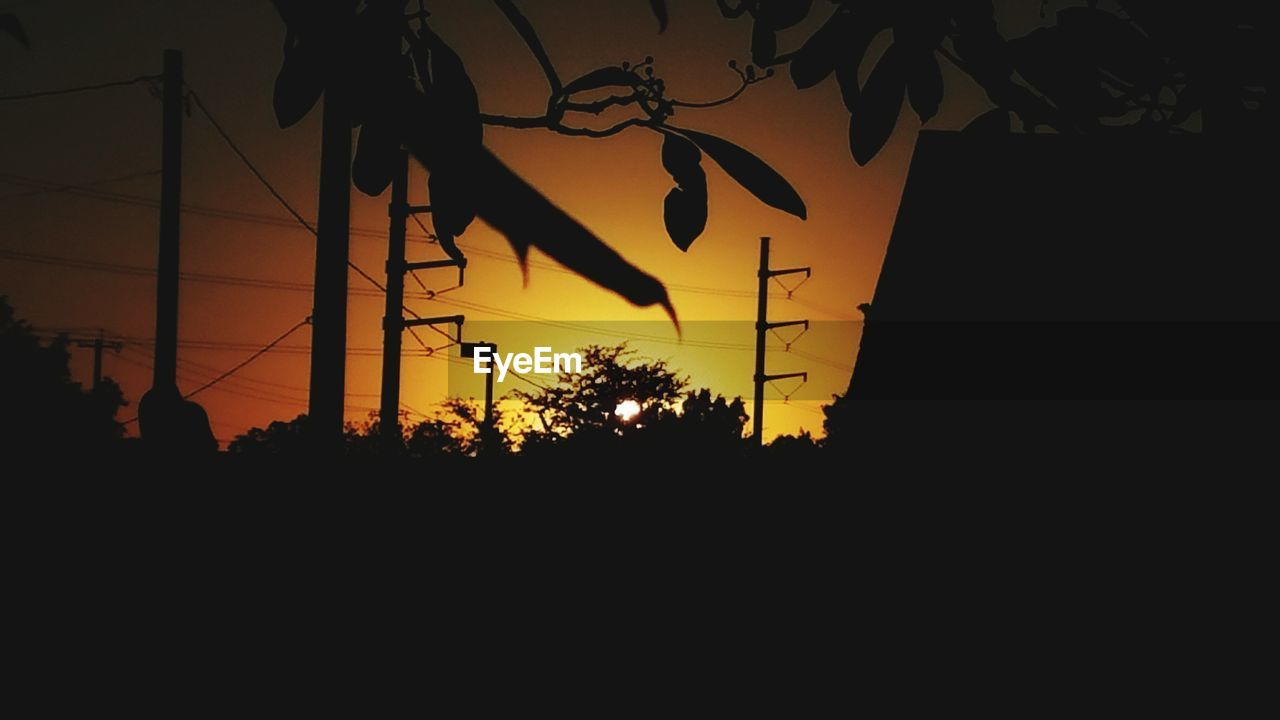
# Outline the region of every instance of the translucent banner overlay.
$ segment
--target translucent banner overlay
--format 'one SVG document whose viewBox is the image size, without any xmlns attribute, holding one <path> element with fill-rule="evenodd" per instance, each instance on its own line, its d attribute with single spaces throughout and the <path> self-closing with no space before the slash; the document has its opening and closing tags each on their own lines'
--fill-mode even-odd
<svg viewBox="0 0 1280 720">
<path fill-rule="evenodd" d="M 625 343 L 635 361 L 663 360 L 674 372 L 689 379 L 689 390 L 708 389 L 727 398 L 754 398 L 756 330 L 754 322 L 732 321 L 691 321 L 683 324 L 681 336 L 671 323 L 658 321 L 630 322 L 590 321 L 469 321 L 462 327 L 462 345 L 449 348 L 448 393 L 451 397 L 484 398 L 486 375 L 474 373 L 475 361 L 463 355 L 477 343 L 492 344 L 509 369 L 502 381 L 496 362 L 486 363 L 493 373 L 495 399 L 517 390 L 537 392 L 537 386 L 555 385 L 559 378 L 555 372 L 514 372 L 524 353 L 532 363 L 540 347 L 547 366 L 553 364 L 553 355 L 579 353 L 587 346 L 613 347 Z M 830 401 L 833 395 L 847 390 L 862 329 L 861 321 L 814 321 L 805 325 L 774 328 L 766 333 L 765 372 L 769 375 L 808 374 L 765 383 L 764 398 L 768 401 Z"/>
</svg>

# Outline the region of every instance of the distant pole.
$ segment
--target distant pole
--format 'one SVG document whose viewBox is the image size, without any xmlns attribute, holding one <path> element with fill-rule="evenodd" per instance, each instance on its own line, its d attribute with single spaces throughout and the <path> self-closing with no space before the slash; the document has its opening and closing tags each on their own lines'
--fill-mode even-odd
<svg viewBox="0 0 1280 720">
<path fill-rule="evenodd" d="M 324 98 L 318 225 L 316 253 L 311 368 L 309 395 L 309 418 L 316 449 L 323 454 L 333 456 L 341 455 L 345 397 L 345 357 L 346 353 L 352 130 L 352 113 L 349 83 L 345 77 L 339 77 L 326 87 Z"/>
<path fill-rule="evenodd" d="M 481 449 L 486 455 L 492 456 L 496 450 L 490 441 L 497 435 L 494 431 L 496 419 L 494 415 L 493 404 L 494 374 L 491 372 L 485 375 L 484 426 L 484 431 Z M 493 344 L 491 349 L 494 356 L 497 352 L 497 345 Z"/>
<path fill-rule="evenodd" d="M 105 340 L 105 332 L 100 329 L 98 335 L 92 338 L 71 339 L 79 348 L 91 348 L 93 352 L 93 361 L 92 388 L 98 387 L 101 383 L 103 376 L 102 367 L 103 353 L 106 348 L 110 348 L 118 352 L 123 349 L 123 343 L 119 341 L 113 341 L 109 342 Z"/>
<path fill-rule="evenodd" d="M 767 314 L 769 270 L 770 236 L 760 238 L 760 249 L 758 279 L 758 306 L 756 332 L 753 408 L 752 420 L 753 424 L 753 442 L 758 447 L 762 445 L 765 376 L 765 350 L 767 326 Z"/>
<path fill-rule="evenodd" d="M 493 372 L 486 374 L 485 387 L 484 416 L 485 427 L 491 430 L 495 420 L 493 410 L 493 393 L 494 383 Z M 491 344 L 491 355 L 496 356 L 498 350 L 496 344 Z"/>
<path fill-rule="evenodd" d="M 752 442 L 758 447 L 762 447 L 763 435 L 764 387 L 766 383 L 775 380 L 801 377 L 807 381 L 807 373 L 788 373 L 771 375 L 767 373 L 765 360 L 767 332 L 776 328 L 803 325 L 807 331 L 810 322 L 806 320 L 768 322 L 768 281 L 775 277 L 802 273 L 807 277 L 812 274 L 809 267 L 773 270 L 769 266 L 770 237 L 762 237 L 761 241 L 758 277 L 758 308 L 756 328 L 756 334 L 753 412 L 752 418 L 753 426 Z"/>
<path fill-rule="evenodd" d="M 380 426 L 384 452 L 393 453 L 399 450 L 401 441 L 399 417 L 399 403 L 401 384 L 401 354 L 402 350 L 404 286 L 407 222 L 410 210 L 408 202 L 408 155 L 401 152 L 393 179 L 390 209 L 390 226 L 386 267 L 387 287 L 383 324 L 384 338 L 381 391 Z"/>
<path fill-rule="evenodd" d="M 96 388 L 101 384 L 102 378 L 102 358 L 104 346 L 104 341 L 101 331 L 98 337 L 94 340 L 93 347 L 93 363 L 92 388 Z"/>
<path fill-rule="evenodd" d="M 163 93 L 162 178 L 160 209 L 160 220 L 153 388 L 176 386 L 179 273 L 179 229 L 180 219 L 184 101 L 183 58 L 181 51 L 166 50 L 164 54 Z"/>
</svg>

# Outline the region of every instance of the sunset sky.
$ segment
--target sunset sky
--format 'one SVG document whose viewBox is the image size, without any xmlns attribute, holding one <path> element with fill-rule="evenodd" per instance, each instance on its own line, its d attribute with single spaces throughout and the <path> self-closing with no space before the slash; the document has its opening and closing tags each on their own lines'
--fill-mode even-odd
<svg viewBox="0 0 1280 720">
<path fill-rule="evenodd" d="M 792 301 L 771 300 L 771 319 L 857 320 L 856 305 L 871 300 L 919 124 L 906 114 L 889 146 L 866 168 L 858 168 L 848 152 L 848 117 L 834 80 L 800 93 L 783 72 L 723 108 L 680 111 L 673 123 L 724 137 L 753 151 L 791 181 L 807 203 L 810 219 L 802 221 L 762 205 L 708 161 L 711 214 L 705 234 L 684 254 L 666 237 L 661 206 L 673 183 L 659 161 L 661 137 L 640 128 L 603 140 L 561 137 L 544 130 L 486 129 L 486 144 L 519 174 L 635 264 L 665 282 L 683 321 L 744 321 L 740 344 L 750 345 L 759 236 L 772 236 L 774 266 L 812 265 L 815 274 Z M 124 386 L 131 418 L 150 381 L 148 339 L 153 335 L 155 280 L 135 269 L 155 267 L 159 186 L 160 105 L 143 84 L 110 90 L 0 105 L 0 267 L 0 290 L 36 328 L 125 337 L 125 351 L 108 355 L 104 370 Z M 320 112 L 287 131 L 278 129 L 270 103 L 285 29 L 267 0 L 113 0 L 0 1 L 22 19 L 34 48 L 0 41 L 0 95 L 115 81 L 159 73 L 163 48 L 184 50 L 188 83 L 257 165 L 306 218 L 315 218 Z M 232 366 L 310 314 L 314 242 L 260 186 L 198 113 L 186 123 L 184 204 L 198 208 L 182 217 L 182 269 L 216 282 L 183 281 L 181 291 L 179 386 L 187 392 Z M 562 79 L 651 55 L 670 95 L 686 100 L 714 99 L 736 88 L 737 78 L 725 63 L 748 60 L 750 23 L 721 18 L 712 0 L 675 0 L 669 30 L 663 35 L 644 0 L 525 0 L 519 4 L 537 29 Z M 473 321 L 538 318 L 573 323 L 665 320 L 661 309 L 639 309 L 534 254 L 527 287 L 504 239 L 478 222 L 460 240 L 471 260 L 465 287 L 441 297 L 450 303 L 415 300 L 410 305 L 422 315 L 466 314 Z M 546 84 L 532 56 L 492 3 L 480 0 L 430 2 L 433 28 L 461 54 L 479 90 L 483 112 L 533 116 L 546 107 Z M 309 338 L 306 328 L 232 379 L 199 397 L 224 444 L 249 427 L 305 412 Z M 382 300 L 353 274 L 349 317 L 348 418 L 362 421 L 378 403 Z M 796 347 L 824 362 L 771 353 L 770 372 L 816 370 L 814 398 L 845 390 L 855 345 L 819 339 Z M 352 260 L 382 280 L 388 200 L 353 193 Z M 406 358 L 403 401 L 416 411 L 429 413 L 446 395 L 445 362 Z M 968 83 L 945 64 L 948 100 L 930 128 L 956 129 L 987 108 Z M 730 349 L 719 370 L 694 371 L 699 361 L 684 362 L 695 386 L 736 393 L 751 372 L 751 352 Z M 818 401 L 768 406 L 765 436 L 822 428 Z M 805 39 L 831 8 L 819 2 L 810 20 L 780 38 L 784 50 Z M 635 344 L 641 352 L 682 366 L 680 346 L 671 343 Z M 429 288 L 453 286 L 453 272 L 420 273 Z M 410 260 L 440 258 L 437 247 L 410 242 Z M 426 202 L 424 173 L 412 169 L 411 201 Z M 76 350 L 72 370 L 87 383 L 90 351 Z M 290 287 L 243 287 L 224 280 L 249 278 Z M 49 186 L 92 184 L 84 193 L 50 192 Z M 72 261 L 81 267 L 31 262 L 33 256 Z"/>
</svg>

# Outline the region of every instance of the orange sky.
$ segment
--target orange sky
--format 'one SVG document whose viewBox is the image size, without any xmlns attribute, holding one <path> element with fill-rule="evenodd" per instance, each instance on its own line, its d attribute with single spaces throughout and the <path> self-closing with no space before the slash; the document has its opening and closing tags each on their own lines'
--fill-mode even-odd
<svg viewBox="0 0 1280 720">
<path fill-rule="evenodd" d="M 869 167 L 857 168 L 847 151 L 847 115 L 833 80 L 803 93 L 782 76 L 752 87 L 740 100 L 719 109 L 681 111 L 672 122 L 727 138 L 755 152 L 792 182 L 808 204 L 809 220 L 801 221 L 757 202 L 708 161 L 711 221 L 688 254 L 672 246 L 663 227 L 662 200 L 673 184 L 659 162 L 660 137 L 638 128 L 604 141 L 561 137 L 545 131 L 487 128 L 486 143 L 511 167 L 641 268 L 667 282 L 682 320 L 752 320 L 759 235 L 773 236 L 775 266 L 812 265 L 815 277 L 796 295 L 806 304 L 773 300 L 772 319 L 855 320 L 857 304 L 871 300 L 919 123 L 905 117 L 894 140 Z M 185 50 L 188 82 L 257 164 L 304 216 L 315 217 L 320 113 L 285 132 L 277 129 L 270 100 L 284 29 L 267 1 L 218 2 L 136 0 L 96 3 L 55 0 L 17 10 L 36 46 L 26 53 L 12 43 L 0 44 L 0 94 L 103 82 L 158 72 L 163 47 Z M 21 178 L 71 185 L 158 170 L 160 106 L 141 86 L 0 106 L 0 250 L 135 267 L 154 267 L 158 212 L 142 205 L 56 193 L 36 194 Z M 570 79 L 595 68 L 652 55 L 671 95 L 690 100 L 713 99 L 737 86 L 726 60 L 746 61 L 750 25 L 721 19 L 712 2 L 673 3 L 671 29 L 659 36 L 647 3 L 526 0 L 522 4 L 563 78 Z M 471 308 L 416 301 L 412 306 L 423 315 L 463 312 L 472 320 L 504 319 L 475 305 L 567 322 L 663 320 L 661 309 L 639 309 L 575 276 L 548 269 L 537 255 L 526 288 L 504 240 L 478 222 L 460 241 L 473 251 L 465 288 L 445 296 Z M 0 290 L 37 328 L 105 328 L 109 334 L 144 339 L 153 335 L 154 279 L 143 276 L 0 259 Z M 310 313 L 308 292 L 184 281 L 181 291 L 180 338 L 235 348 L 182 347 L 179 386 L 188 391 L 239 361 Z M 475 0 L 432 3 L 433 25 L 467 62 L 486 112 L 533 116 L 545 106 L 545 83 L 532 57 L 492 4 Z M 313 238 L 302 229 L 187 213 L 182 218 L 183 272 L 306 284 L 313 278 Z M 309 362 L 303 349 L 270 354 L 199 399 L 211 415 L 216 436 L 225 442 L 249 427 L 304 412 Z M 221 211 L 287 218 L 197 114 L 187 122 L 183 203 Z M 355 294 L 350 300 L 349 418 L 362 420 L 378 403 L 382 301 Z M 382 279 L 387 200 L 354 194 L 353 224 L 371 235 L 352 237 L 352 260 Z M 444 362 L 405 359 L 403 401 L 423 413 L 444 398 Z M 104 365 L 134 403 L 150 383 L 148 348 L 133 343 Z M 931 127 L 958 128 L 985 108 L 962 78 L 948 74 L 949 101 Z M 767 408 L 766 434 L 822 429 L 817 402 Z M 819 391 L 842 392 L 853 360 L 852 347 L 803 346 L 824 361 Z M 94 190 L 157 199 L 158 176 L 95 185 Z M 784 35 L 780 45 L 790 48 L 830 11 L 820 2 L 808 24 Z M 818 370 L 812 363 L 774 353 L 770 371 Z M 77 350 L 72 366 L 79 379 L 89 377 L 89 353 Z M 453 285 L 450 270 L 422 276 L 430 287 Z M 426 202 L 424 177 L 414 169 L 411 199 Z M 678 347 L 639 348 L 681 364 Z M 428 245 L 410 243 L 411 260 L 435 257 Z M 706 372 L 692 378 L 696 387 L 723 385 Z M 284 344 L 298 349 L 309 342 L 305 329 Z M 751 353 L 741 353 L 739 362 L 749 378 Z M 689 287 L 722 289 L 730 294 L 690 292 Z M 369 288 L 353 275 L 352 290 Z"/>
</svg>

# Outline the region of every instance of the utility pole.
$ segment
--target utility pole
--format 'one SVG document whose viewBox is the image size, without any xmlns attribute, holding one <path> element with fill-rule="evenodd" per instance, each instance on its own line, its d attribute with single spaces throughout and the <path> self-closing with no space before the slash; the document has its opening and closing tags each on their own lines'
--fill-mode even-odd
<svg viewBox="0 0 1280 720">
<path fill-rule="evenodd" d="M 346 57 L 330 59 L 337 71 L 326 87 L 324 97 L 317 239 L 315 262 L 312 343 L 309 391 L 309 421 L 315 449 L 325 456 L 334 457 L 341 453 L 345 398 L 345 376 L 352 143 L 352 92 Z"/>
<path fill-rule="evenodd" d="M 183 56 L 180 51 L 166 50 L 164 54 L 163 88 L 162 175 L 158 264 L 153 389 L 176 388 L 176 380 L 179 274 L 179 236 L 181 202 L 184 89 Z"/>
<path fill-rule="evenodd" d="M 76 346 L 82 348 L 92 348 L 94 352 L 93 359 L 93 383 L 91 388 L 96 388 L 102 383 L 102 358 L 104 349 L 109 348 L 116 352 L 120 352 L 123 348 L 123 343 L 119 341 L 113 341 L 109 342 L 105 340 L 103 331 L 100 330 L 98 336 L 91 338 L 72 339 Z"/>
<path fill-rule="evenodd" d="M 802 273 L 808 278 L 811 274 L 811 267 L 771 270 L 769 266 L 770 237 L 761 237 L 758 279 L 758 310 L 756 326 L 756 344 L 754 381 L 753 428 L 753 443 L 758 447 L 762 446 L 764 399 L 764 386 L 769 381 L 799 377 L 807 381 L 807 373 L 766 374 L 765 352 L 767 331 L 778 328 L 802 325 L 808 330 L 809 321 L 803 320 L 769 323 L 768 318 L 768 283 L 771 278 Z"/>
<path fill-rule="evenodd" d="M 386 267 L 387 287 L 383 322 L 384 348 L 382 363 L 380 419 L 379 425 L 384 454 L 398 451 L 401 440 L 399 417 L 399 408 L 403 322 L 405 258 L 408 212 L 408 159 L 403 150 L 399 155 L 391 187 L 392 195 L 389 208 L 390 224 Z"/>
<path fill-rule="evenodd" d="M 458 287 L 464 285 L 466 261 L 453 259 L 408 263 L 406 257 L 407 221 L 413 215 L 431 213 L 431 207 L 410 205 L 408 201 L 408 154 L 401 151 L 392 183 L 392 194 L 389 210 L 390 222 L 386 271 L 387 278 L 385 306 L 383 322 L 384 340 L 379 422 L 381 441 L 384 453 L 390 455 L 400 450 L 401 434 L 399 418 L 403 332 L 409 328 L 427 325 L 456 324 L 459 343 L 465 318 L 461 315 L 405 320 L 404 315 L 404 279 L 406 274 L 414 271 L 454 267 L 458 268 Z"/>
<path fill-rule="evenodd" d="M 481 448 L 483 452 L 491 452 L 492 449 L 486 441 L 494 436 L 493 430 L 496 420 L 493 409 L 493 397 L 494 373 L 491 371 L 485 375 L 484 415 L 480 431 L 480 436 L 482 440 Z M 487 348 L 489 357 L 496 357 L 499 348 L 495 343 L 481 342 L 467 342 L 461 344 L 460 356 L 464 358 L 474 358 L 477 348 Z"/>
</svg>

